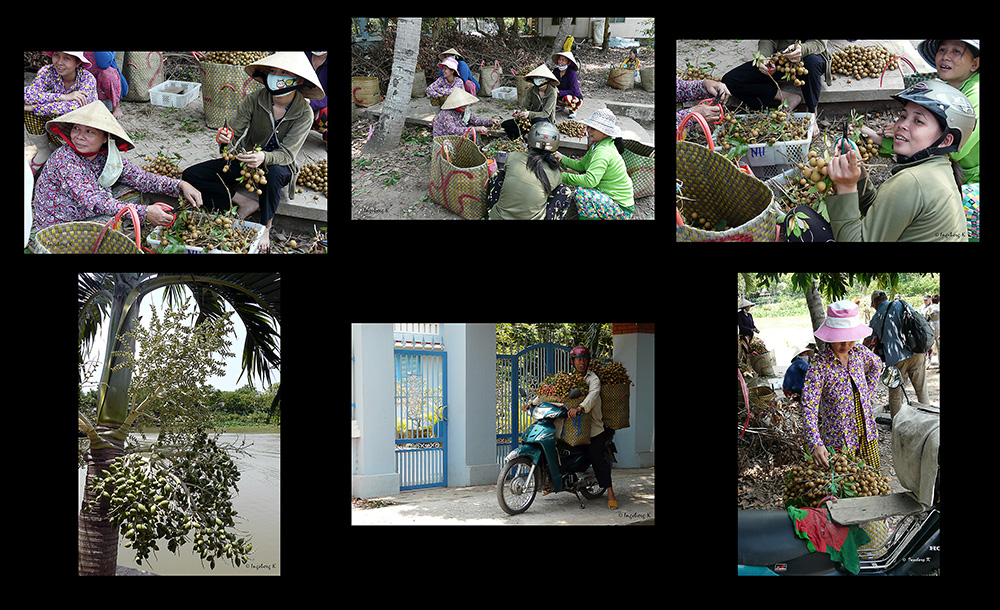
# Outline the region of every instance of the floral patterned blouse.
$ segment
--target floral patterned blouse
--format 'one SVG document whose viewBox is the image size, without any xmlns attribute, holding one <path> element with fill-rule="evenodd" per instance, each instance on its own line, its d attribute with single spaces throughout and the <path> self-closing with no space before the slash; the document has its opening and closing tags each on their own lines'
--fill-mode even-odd
<svg viewBox="0 0 1000 610">
<path fill-rule="evenodd" d="M 42 117 L 60 116 L 83 106 L 98 100 L 97 91 L 97 81 L 92 74 L 81 65 L 77 69 L 77 77 L 72 89 L 66 90 L 64 82 L 55 70 L 51 64 L 40 68 L 35 78 L 24 93 L 24 104 L 34 105 L 35 114 Z M 86 96 L 87 102 L 83 104 L 73 101 L 63 101 L 59 99 L 61 95 L 74 91 L 82 91 Z"/>
<path fill-rule="evenodd" d="M 98 215 L 114 215 L 126 205 L 113 198 L 110 189 L 98 185 L 98 178 L 104 168 L 107 158 L 107 152 L 101 152 L 89 158 L 78 155 L 69 145 L 64 145 L 51 155 L 36 179 L 33 206 L 35 231 L 57 223 L 86 220 Z M 118 182 L 131 186 L 144 193 L 158 193 L 178 197 L 180 180 L 175 179 L 145 171 L 123 157 L 123 170 Z M 146 205 L 135 205 L 141 220 L 145 221 Z"/>
<path fill-rule="evenodd" d="M 703 86 L 704 80 L 692 81 L 687 81 L 676 78 L 676 103 L 692 100 L 701 100 L 712 97 Z M 679 127 L 682 120 L 690 113 L 690 109 L 678 109 L 676 113 L 676 127 Z"/>
<path fill-rule="evenodd" d="M 805 436 L 811 450 L 820 445 L 838 449 L 845 445 L 850 450 L 857 450 L 859 433 L 857 429 L 851 379 L 858 388 L 864 413 L 866 427 L 873 441 L 878 437 L 872 413 L 871 401 L 882 367 L 881 362 L 871 350 L 857 343 L 848 353 L 848 367 L 844 367 L 831 348 L 818 353 L 809 363 L 802 396 L 802 406 Z M 824 427 L 819 427 L 818 418 L 821 414 Z"/>
</svg>

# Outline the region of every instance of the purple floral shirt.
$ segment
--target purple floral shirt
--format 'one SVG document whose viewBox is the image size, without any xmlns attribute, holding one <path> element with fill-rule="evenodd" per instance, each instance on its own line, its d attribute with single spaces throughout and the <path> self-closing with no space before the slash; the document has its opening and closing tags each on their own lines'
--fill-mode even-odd
<svg viewBox="0 0 1000 610">
<path fill-rule="evenodd" d="M 126 205 L 112 197 L 111 190 L 98 184 L 98 179 L 107 161 L 107 152 L 101 152 L 89 158 L 78 155 L 69 145 L 64 145 L 51 155 L 36 179 L 33 207 L 34 213 L 34 229 L 39 230 L 57 223 L 86 220 L 98 215 L 114 215 Z M 145 171 L 123 157 L 123 170 L 118 182 L 131 186 L 144 193 L 158 193 L 178 197 L 180 180 L 175 179 Z M 135 205 L 141 220 L 145 221 L 146 205 Z"/>
<path fill-rule="evenodd" d="M 849 450 L 857 450 L 859 432 L 857 428 L 851 378 L 858 388 L 864 413 L 866 427 L 873 441 L 878 436 L 872 413 L 871 397 L 874 393 L 882 367 L 879 359 L 870 349 L 858 344 L 848 353 L 848 365 L 846 369 L 831 349 L 824 350 L 810 360 L 802 396 L 802 408 L 805 434 L 810 450 L 820 445 L 838 449 L 845 445 Z M 823 428 L 819 429 L 818 414 L 823 416 Z"/>
<path fill-rule="evenodd" d="M 63 101 L 59 99 L 60 95 L 74 91 L 81 91 L 86 94 L 87 104 L 98 100 L 97 91 L 97 81 L 93 75 L 81 65 L 77 69 L 77 76 L 73 87 L 69 90 L 65 89 L 65 84 L 51 64 L 40 68 L 35 78 L 24 93 L 24 104 L 34 105 L 34 113 L 41 117 L 59 116 L 87 105 L 69 101 Z"/>
<path fill-rule="evenodd" d="M 701 100 L 712 97 L 703 86 L 704 80 L 692 81 L 687 81 L 677 78 L 676 80 L 676 102 L 678 103 L 693 100 Z M 690 113 L 690 109 L 678 109 L 676 113 L 676 124 L 675 128 L 680 126 L 681 121 Z"/>
<path fill-rule="evenodd" d="M 489 119 L 479 117 L 474 114 L 470 114 L 468 125 L 462 122 L 464 112 L 459 112 L 456 110 L 441 110 L 432 123 L 432 137 L 451 135 L 462 135 L 467 131 L 469 127 L 484 126 L 488 127 L 492 124 Z"/>
</svg>

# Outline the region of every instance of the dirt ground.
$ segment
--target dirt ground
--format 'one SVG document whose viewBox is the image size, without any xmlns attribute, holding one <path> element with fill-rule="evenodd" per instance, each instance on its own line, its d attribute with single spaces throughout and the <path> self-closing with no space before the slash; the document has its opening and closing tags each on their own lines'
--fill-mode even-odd
<svg viewBox="0 0 1000 610">
<path fill-rule="evenodd" d="M 399 148 L 372 159 L 365 159 L 360 152 L 376 121 L 360 119 L 352 124 L 351 171 L 352 219 L 422 219 L 461 220 L 460 216 L 440 206 L 428 196 L 431 155 L 431 128 L 406 125 Z M 581 92 L 584 98 L 648 104 L 655 104 L 655 93 L 639 88 L 619 90 L 604 86 L 610 63 L 620 64 L 629 54 L 626 49 L 611 49 L 605 54 L 597 47 L 584 46 L 574 53 L 585 71 L 580 77 Z M 480 102 L 473 105 L 473 112 L 481 117 L 508 119 L 517 104 L 480 96 Z M 655 196 L 636 199 L 636 219 L 653 219 L 655 210 Z M 655 56 L 650 48 L 640 51 L 640 62 L 644 68 L 655 65 Z M 654 124 L 643 124 L 652 141 L 654 136 Z M 556 122 L 568 120 L 565 112 L 558 112 Z M 502 85 L 513 86 L 512 79 Z"/>
</svg>

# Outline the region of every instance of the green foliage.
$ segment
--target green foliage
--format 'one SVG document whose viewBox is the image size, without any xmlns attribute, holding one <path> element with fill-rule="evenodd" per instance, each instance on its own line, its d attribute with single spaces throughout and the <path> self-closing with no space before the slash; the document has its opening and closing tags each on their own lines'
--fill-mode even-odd
<svg viewBox="0 0 1000 610">
<path fill-rule="evenodd" d="M 209 378 L 224 375 L 226 359 L 235 355 L 230 349 L 231 342 L 228 338 L 232 331 L 231 312 L 203 320 L 201 324 L 195 325 L 197 315 L 187 313 L 188 297 L 182 307 L 167 309 L 161 318 L 155 307 L 151 306 L 149 327 L 136 325 L 124 333 L 135 340 L 137 348 L 135 353 L 125 350 L 111 354 L 123 358 L 116 368 L 129 367 L 133 374 L 129 390 L 130 410 L 126 425 L 131 424 L 141 414 L 150 419 L 143 424 L 156 425 L 168 431 L 189 432 L 210 426 L 212 418 L 207 399 L 209 390 L 205 383 Z"/>
</svg>

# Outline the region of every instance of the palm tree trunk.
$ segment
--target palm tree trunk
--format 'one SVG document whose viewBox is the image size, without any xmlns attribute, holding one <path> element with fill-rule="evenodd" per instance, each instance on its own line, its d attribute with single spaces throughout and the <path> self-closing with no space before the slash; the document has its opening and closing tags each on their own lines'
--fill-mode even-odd
<svg viewBox="0 0 1000 610">
<path fill-rule="evenodd" d="M 82 510 L 92 501 L 97 499 L 96 493 L 89 489 L 96 478 L 117 458 L 124 454 L 124 442 L 102 435 L 106 439 L 110 440 L 111 446 L 103 448 L 92 448 L 86 457 L 88 468 L 83 503 L 79 516 L 78 529 L 78 555 L 79 575 L 115 575 L 117 566 L 118 538 L 118 527 L 113 527 L 108 517 L 110 510 L 109 500 L 103 498 L 96 503 L 94 509 L 90 511 Z M 108 428 L 98 427 L 98 432 L 106 432 Z"/>
</svg>

